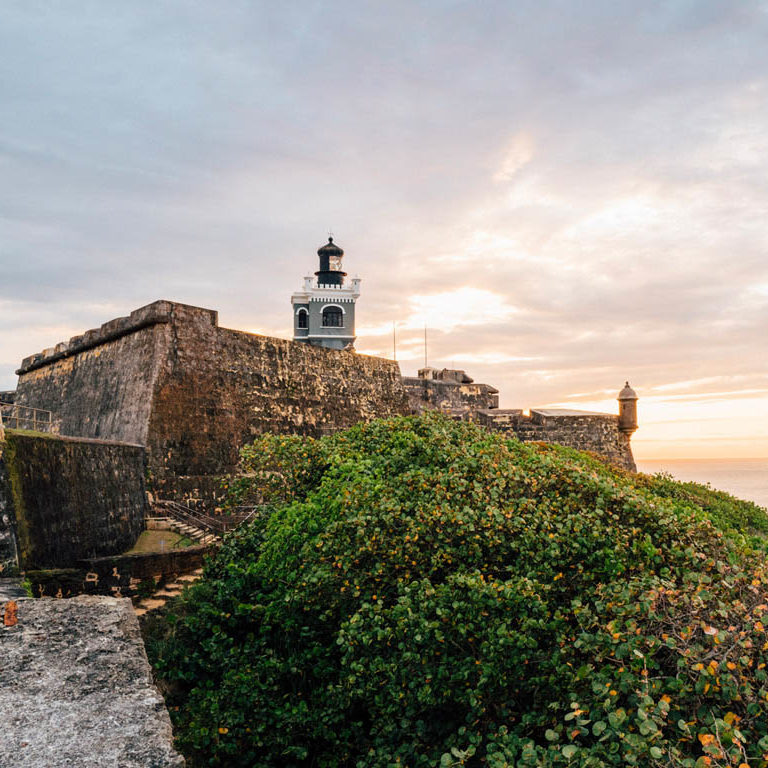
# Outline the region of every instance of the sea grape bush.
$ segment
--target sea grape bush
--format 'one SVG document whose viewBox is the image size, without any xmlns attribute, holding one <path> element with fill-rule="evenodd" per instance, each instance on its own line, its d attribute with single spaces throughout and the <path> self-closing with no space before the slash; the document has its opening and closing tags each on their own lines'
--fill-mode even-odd
<svg viewBox="0 0 768 768">
<path fill-rule="evenodd" d="M 273 515 L 229 536 L 196 585 L 149 644 L 155 667 L 170 694 L 179 744 L 193 765 L 230 766 L 620 766 L 768 766 L 768 580 L 760 531 L 766 529 L 766 511 L 728 497 L 709 498 L 707 488 L 680 490 L 669 477 L 643 478 L 608 467 L 594 457 L 559 447 L 526 444 L 433 414 L 374 422 L 317 440 L 289 437 L 265 437 L 242 451 L 244 474 L 232 487 L 236 499 L 267 500 L 276 505 Z M 743 520 L 750 520 L 750 537 L 737 530 Z"/>
</svg>

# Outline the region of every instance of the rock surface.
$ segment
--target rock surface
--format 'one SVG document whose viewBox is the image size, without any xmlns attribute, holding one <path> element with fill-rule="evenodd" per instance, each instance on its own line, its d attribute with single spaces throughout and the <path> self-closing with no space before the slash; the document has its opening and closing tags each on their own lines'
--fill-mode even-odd
<svg viewBox="0 0 768 768">
<path fill-rule="evenodd" d="M 4 578 L 0 577 L 0 606 L 7 601 L 20 599 L 28 596 L 26 592 L 21 585 L 21 578 Z M 2 617 L 2 610 L 0 610 L 0 617 Z"/>
<path fill-rule="evenodd" d="M 92 596 L 69 599 L 18 600 L 18 624 L 7 628 L 0 624 L 0 722 L 3 726 L 0 741 L 0 768 L 181 768 L 185 761 L 173 750 L 171 723 L 163 700 L 153 684 L 136 617 L 129 600 Z"/>
</svg>

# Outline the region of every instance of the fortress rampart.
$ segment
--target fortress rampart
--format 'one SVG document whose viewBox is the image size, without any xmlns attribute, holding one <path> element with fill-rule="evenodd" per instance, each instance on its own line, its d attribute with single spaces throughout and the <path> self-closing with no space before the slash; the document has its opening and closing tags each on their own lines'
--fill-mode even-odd
<svg viewBox="0 0 768 768">
<path fill-rule="evenodd" d="M 412 410 L 416 412 L 426 409 L 449 411 L 455 415 L 464 414 L 477 409 L 496 409 L 499 404 L 498 390 L 490 385 L 475 382 L 462 370 L 424 368 L 419 370 L 419 377 L 403 377 L 403 384 L 407 392 Z"/>
<path fill-rule="evenodd" d="M 560 409 L 531 409 L 530 415 L 526 415 L 520 410 L 497 410 L 477 410 L 473 418 L 478 423 L 496 431 L 510 432 L 523 441 L 537 441 L 553 443 L 581 450 L 591 451 L 599 454 L 615 465 L 634 471 L 636 467 L 631 449 L 630 436 L 619 428 L 619 417 L 615 415 Z"/>
<path fill-rule="evenodd" d="M 520 409 L 498 409 L 498 390 L 486 384 L 476 383 L 462 370 L 422 368 L 417 377 L 404 377 L 403 381 L 413 412 L 438 409 L 456 418 L 473 421 L 493 430 L 512 434 L 522 441 L 542 441 L 597 453 L 616 465 L 635 472 L 636 468 L 631 449 L 630 438 L 636 426 L 635 395 L 628 387 L 620 396 L 620 404 L 624 394 L 632 392 L 630 399 L 624 399 L 624 403 L 630 403 L 630 409 L 624 409 L 625 424 L 618 415 L 563 409 L 531 409 L 529 416 Z"/>
<path fill-rule="evenodd" d="M 51 410 L 59 417 L 61 434 L 137 443 L 147 447 L 152 489 L 159 495 L 186 499 L 211 498 L 218 484 L 218 477 L 236 470 L 240 446 L 267 432 L 318 435 L 359 422 L 410 411 L 396 362 L 218 327 L 217 312 L 167 301 L 159 301 L 22 361 L 15 403 Z"/>
<path fill-rule="evenodd" d="M 527 440 L 540 440 L 594 451 L 620 466 L 634 470 L 629 438 L 631 430 L 614 415 L 538 408 L 525 417 L 521 410 L 498 410 L 498 390 L 489 385 L 476 383 L 463 371 L 422 369 L 417 377 L 402 377 L 396 361 L 220 328 L 216 311 L 160 300 L 22 361 L 14 403 L 54 412 L 62 435 L 135 443 L 147 448 L 150 486 L 155 495 L 189 502 L 215 503 L 221 476 L 236 471 L 240 448 L 262 433 L 289 433 L 316 436 L 376 418 L 436 409 Z"/>
</svg>

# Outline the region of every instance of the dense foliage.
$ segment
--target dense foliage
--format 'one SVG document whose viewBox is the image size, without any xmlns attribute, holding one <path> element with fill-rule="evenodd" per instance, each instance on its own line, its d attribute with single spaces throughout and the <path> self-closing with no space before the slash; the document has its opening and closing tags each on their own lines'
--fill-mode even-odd
<svg viewBox="0 0 768 768">
<path fill-rule="evenodd" d="M 271 502 L 274 512 L 229 538 L 149 649 L 171 695 L 180 746 L 197 766 L 600 766 L 768 766 L 767 582 L 761 533 L 768 523 L 764 510 L 699 486 L 683 487 L 664 476 L 646 478 L 611 469 L 592 456 L 557 447 L 525 444 L 436 416 L 377 421 L 326 438 L 266 437 L 243 451 L 244 476 L 230 490 L 235 500 Z"/>
</svg>

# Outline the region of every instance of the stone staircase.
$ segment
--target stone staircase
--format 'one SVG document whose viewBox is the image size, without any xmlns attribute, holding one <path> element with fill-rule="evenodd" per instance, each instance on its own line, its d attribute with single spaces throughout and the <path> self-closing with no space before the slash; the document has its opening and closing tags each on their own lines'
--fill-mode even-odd
<svg viewBox="0 0 768 768">
<path fill-rule="evenodd" d="M 173 530 L 202 544 L 216 544 L 220 541 L 225 531 L 222 522 L 213 517 L 195 512 L 185 505 L 169 500 L 154 500 L 151 505 L 151 517 L 147 518 L 147 528 L 153 527 L 157 528 L 162 527 Z"/>
<path fill-rule="evenodd" d="M 221 536 L 191 523 L 170 517 L 162 516 L 153 516 L 145 519 L 145 525 L 148 530 L 170 530 L 193 541 L 206 545 L 220 543 Z"/>
<path fill-rule="evenodd" d="M 134 606 L 134 610 L 137 616 L 143 616 L 150 612 L 163 608 L 169 601 L 181 595 L 185 587 L 189 587 L 202 576 L 203 569 L 201 568 L 187 574 L 181 575 L 177 577 L 172 581 L 164 584 L 162 588 L 150 596 L 140 599 Z"/>
<path fill-rule="evenodd" d="M 197 512 L 177 502 L 168 500 L 154 500 L 151 505 L 152 516 L 146 519 L 147 528 L 172 530 L 201 544 L 210 545 L 217 545 L 226 533 L 251 520 L 260 508 L 256 507 L 240 508 L 235 514 L 225 517 L 216 517 Z M 139 617 L 162 608 L 171 600 L 181 595 L 184 589 L 199 579 L 202 574 L 202 567 L 193 572 L 175 577 L 151 595 L 141 599 L 133 605 L 136 613 Z"/>
<path fill-rule="evenodd" d="M 219 536 L 210 532 L 190 524 L 171 519 L 169 522 L 170 529 L 190 539 L 206 544 L 217 543 L 221 540 Z"/>
</svg>

